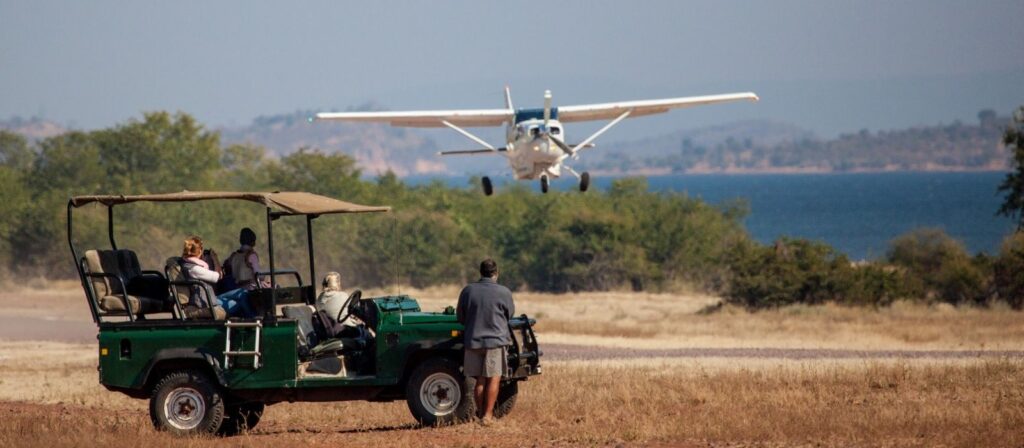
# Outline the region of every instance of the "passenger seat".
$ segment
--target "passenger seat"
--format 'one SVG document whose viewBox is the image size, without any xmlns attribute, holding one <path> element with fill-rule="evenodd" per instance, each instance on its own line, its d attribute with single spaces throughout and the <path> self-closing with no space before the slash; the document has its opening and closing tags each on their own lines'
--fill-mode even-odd
<svg viewBox="0 0 1024 448">
<path fill-rule="evenodd" d="M 214 305 L 212 309 L 207 307 L 200 307 L 190 304 L 190 299 L 194 287 L 203 287 L 201 294 L 205 294 L 207 299 L 213 301 L 217 299 L 212 287 L 197 281 L 189 281 L 182 271 L 180 263 L 181 257 L 171 257 L 165 261 L 165 274 L 168 280 L 172 300 L 177 301 L 177 306 L 181 311 L 184 319 L 193 320 L 226 320 L 227 316 L 226 311 L 218 305 Z"/>
<path fill-rule="evenodd" d="M 141 315 L 168 311 L 167 300 L 163 298 L 127 293 L 131 290 L 128 286 L 135 277 L 127 277 L 121 268 L 122 261 L 134 258 L 136 268 L 139 264 L 132 251 L 89 250 L 84 253 L 84 267 L 86 271 L 86 276 L 90 279 L 91 292 L 101 315 L 127 315 L 125 301 L 133 315 Z M 141 270 L 137 270 L 136 276 L 141 276 Z M 166 293 L 161 296 L 166 297 Z"/>
</svg>

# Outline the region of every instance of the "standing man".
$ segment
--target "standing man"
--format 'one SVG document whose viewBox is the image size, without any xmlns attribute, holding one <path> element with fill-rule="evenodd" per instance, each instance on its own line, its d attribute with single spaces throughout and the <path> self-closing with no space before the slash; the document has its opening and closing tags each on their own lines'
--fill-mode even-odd
<svg viewBox="0 0 1024 448">
<path fill-rule="evenodd" d="M 498 269 L 495 261 L 489 258 L 481 262 L 480 267 L 481 278 L 476 282 L 469 284 L 461 291 L 457 306 L 457 318 L 464 327 L 464 374 L 468 377 L 475 377 L 476 381 L 474 396 L 477 412 L 482 424 L 489 425 L 493 420 L 493 411 L 499 391 L 500 381 L 506 370 L 506 347 L 511 345 L 511 336 L 509 332 L 508 323 L 515 310 L 511 290 L 497 283 Z"/>
</svg>

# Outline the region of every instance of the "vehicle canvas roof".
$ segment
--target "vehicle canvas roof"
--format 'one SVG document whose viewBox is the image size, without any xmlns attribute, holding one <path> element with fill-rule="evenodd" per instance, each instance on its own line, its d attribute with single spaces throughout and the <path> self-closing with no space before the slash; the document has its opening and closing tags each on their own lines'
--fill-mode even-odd
<svg viewBox="0 0 1024 448">
<path fill-rule="evenodd" d="M 181 191 L 183 192 L 140 195 L 96 195 L 76 196 L 70 199 L 71 206 L 78 207 L 96 202 L 108 206 L 138 202 L 187 202 L 209 200 L 241 200 L 259 203 L 276 210 L 278 215 L 317 215 L 324 214 L 385 212 L 390 211 L 390 206 L 371 206 L 356 204 L 305 192 L 205 192 Z"/>
</svg>

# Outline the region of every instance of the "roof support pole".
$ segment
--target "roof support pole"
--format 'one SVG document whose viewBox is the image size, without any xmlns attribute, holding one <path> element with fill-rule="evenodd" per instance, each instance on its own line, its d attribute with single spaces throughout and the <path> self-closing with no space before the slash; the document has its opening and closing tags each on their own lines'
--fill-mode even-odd
<svg viewBox="0 0 1024 448">
<path fill-rule="evenodd" d="M 114 224 L 113 205 L 107 205 L 108 223 L 108 238 L 110 243 L 113 250 L 117 250 L 117 247 L 114 236 Z"/>
<path fill-rule="evenodd" d="M 306 228 L 310 275 L 310 283 L 313 287 L 314 295 L 315 297 L 317 278 L 315 268 L 315 257 L 313 236 L 312 227 L 312 220 L 317 218 L 319 215 L 306 215 Z"/>
<path fill-rule="evenodd" d="M 67 232 L 68 242 L 82 286 L 85 292 L 89 304 L 90 310 L 94 323 L 100 324 L 100 319 L 94 298 L 91 292 L 91 288 L 85 275 L 80 258 L 73 242 L 73 204 L 70 200 L 67 205 Z"/>
<path fill-rule="evenodd" d="M 272 225 L 273 220 L 271 207 L 266 207 L 267 225 L 267 230 L 269 262 L 271 289 L 271 302 L 269 311 L 267 313 L 266 320 L 272 322 L 275 320 L 276 312 L 277 285 L 275 272 L 275 261 L 273 240 Z"/>
</svg>

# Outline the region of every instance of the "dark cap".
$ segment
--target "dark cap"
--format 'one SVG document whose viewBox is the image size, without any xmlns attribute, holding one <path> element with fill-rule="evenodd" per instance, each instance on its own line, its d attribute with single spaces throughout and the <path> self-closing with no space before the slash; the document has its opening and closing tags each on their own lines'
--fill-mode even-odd
<svg viewBox="0 0 1024 448">
<path fill-rule="evenodd" d="M 254 231 L 247 227 L 242 229 L 241 229 L 239 238 L 240 244 L 250 246 L 254 246 L 256 242 L 256 235 Z"/>
</svg>

